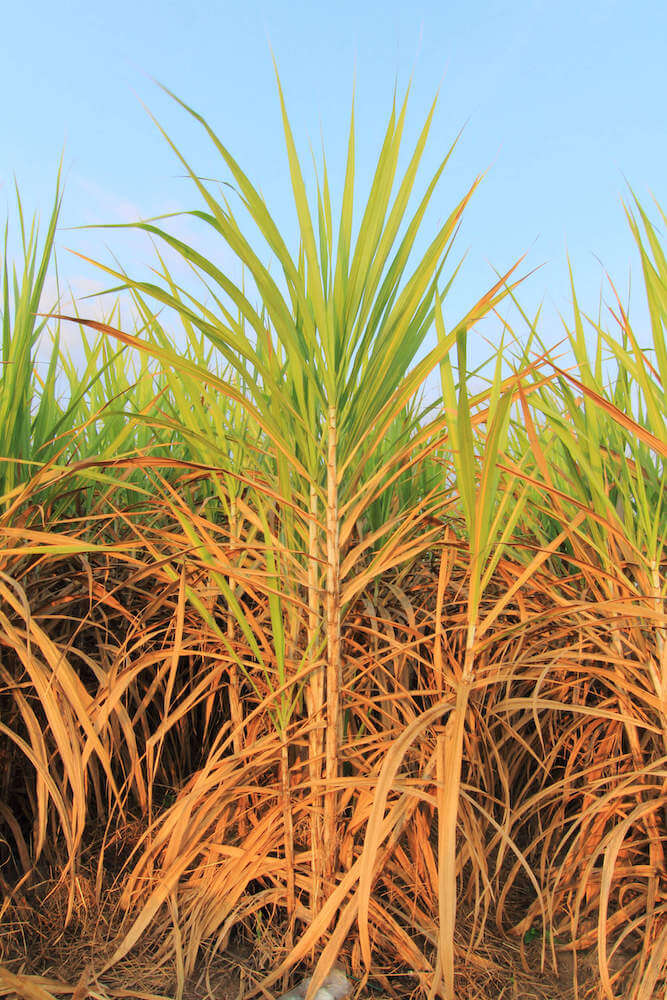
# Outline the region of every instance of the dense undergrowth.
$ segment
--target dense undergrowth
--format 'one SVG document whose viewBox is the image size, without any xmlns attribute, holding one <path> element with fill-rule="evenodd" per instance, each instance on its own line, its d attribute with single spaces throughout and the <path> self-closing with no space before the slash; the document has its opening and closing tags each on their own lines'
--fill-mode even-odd
<svg viewBox="0 0 667 1000">
<path fill-rule="evenodd" d="M 238 211 L 181 158 L 203 202 L 193 217 L 235 252 L 245 272 L 242 286 L 157 221 L 137 224 L 162 247 L 153 284 L 114 274 L 133 303 L 134 329 L 80 319 L 83 367 L 61 350 L 57 330 L 80 317 L 38 318 L 59 210 L 59 193 L 45 240 L 24 232 L 24 268 L 4 282 L 0 420 L 0 760 L 0 987 L 27 997 L 84 973 L 95 997 L 138 975 L 147 990 L 183 990 L 200 962 L 245 946 L 256 959 L 255 989 L 276 990 L 293 970 L 317 962 L 313 986 L 342 958 L 364 989 L 367 973 L 386 990 L 449 998 L 497 992 L 503 956 L 488 944 L 508 936 L 536 970 L 566 968 L 578 995 L 650 999 L 664 984 L 667 939 L 665 861 L 667 654 L 665 647 L 665 416 L 667 267 L 658 230 L 637 202 L 627 214 L 641 258 L 652 329 L 635 331 L 611 284 L 604 318 L 586 317 L 577 303 L 565 327 L 567 354 L 544 347 L 539 316 L 516 332 L 503 317 L 504 305 L 521 301 L 514 274 L 505 275 L 461 318 L 445 325 L 442 306 L 456 269 L 449 251 L 471 189 L 420 253 L 423 220 L 447 158 L 412 210 L 414 184 L 432 113 L 400 179 L 396 179 L 406 105 L 394 106 L 366 204 L 354 203 L 354 128 L 352 124 L 340 213 L 335 219 L 325 164 L 310 203 L 282 106 L 301 245 L 293 258 L 256 188 L 209 129 L 239 199 Z M 499 347 L 482 371 L 468 372 L 467 341 L 480 319 L 496 316 Z M 201 296 L 175 278 L 168 253 L 201 281 Z M 33 363 L 49 332 L 55 338 L 46 375 Z M 421 388 L 435 373 L 442 397 L 425 403 Z"/>
</svg>

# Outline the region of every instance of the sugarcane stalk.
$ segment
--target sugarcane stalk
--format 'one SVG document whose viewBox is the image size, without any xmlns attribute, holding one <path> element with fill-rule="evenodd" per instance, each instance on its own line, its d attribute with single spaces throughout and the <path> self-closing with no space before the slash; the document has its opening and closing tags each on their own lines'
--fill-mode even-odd
<svg viewBox="0 0 667 1000">
<path fill-rule="evenodd" d="M 326 715 L 327 719 L 325 765 L 326 788 L 324 810 L 324 872 L 326 878 L 331 879 L 334 873 L 336 863 L 337 823 L 337 803 L 338 795 L 336 784 L 339 773 L 339 757 L 341 738 L 341 713 L 340 708 L 341 684 L 340 572 L 337 464 L 337 424 L 335 407 L 330 405 L 328 415 L 327 501 L 326 518 L 327 576 L 326 595 L 327 660 L 326 677 Z"/>
</svg>

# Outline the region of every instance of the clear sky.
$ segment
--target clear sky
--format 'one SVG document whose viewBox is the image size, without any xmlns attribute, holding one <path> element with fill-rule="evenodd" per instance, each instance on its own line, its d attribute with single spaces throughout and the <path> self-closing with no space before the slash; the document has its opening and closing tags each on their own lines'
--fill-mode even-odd
<svg viewBox="0 0 667 1000">
<path fill-rule="evenodd" d="M 630 264 L 639 279 L 621 204 L 627 180 L 647 203 L 652 193 L 667 206 L 667 134 L 666 93 L 667 5 L 664 0 L 456 0 L 300 2 L 293 0 L 221 2 L 35 0 L 3 6 L 0 75 L 4 96 L 0 145 L 0 206 L 11 215 L 13 176 L 18 178 L 27 211 L 46 213 L 63 144 L 66 182 L 62 227 L 127 220 L 199 205 L 175 159 L 141 106 L 145 101 L 202 174 L 220 177 L 220 168 L 206 140 L 151 82 L 158 78 L 203 113 L 258 184 L 287 233 L 294 230 L 271 51 L 275 52 L 295 133 L 305 156 L 323 135 L 335 188 L 342 176 L 346 131 L 355 76 L 360 180 L 368 180 L 397 80 L 400 89 L 413 79 L 407 139 L 414 137 L 436 89 L 440 88 L 439 109 L 425 166 L 432 168 L 462 125 L 467 125 L 435 205 L 431 227 L 444 217 L 478 172 L 489 171 L 467 214 L 458 249 L 469 252 L 451 308 L 468 305 L 492 281 L 492 267 L 505 268 L 527 251 L 529 267 L 546 263 L 521 292 L 530 309 L 545 296 L 552 315 L 568 306 L 566 252 L 570 253 L 583 303 L 595 309 L 602 275 L 599 259 L 626 291 Z M 115 233 L 61 232 L 58 239 L 60 275 L 79 292 L 96 286 L 96 273 L 64 250 L 73 246 L 107 259 L 107 246 L 132 267 L 142 252 Z"/>
</svg>

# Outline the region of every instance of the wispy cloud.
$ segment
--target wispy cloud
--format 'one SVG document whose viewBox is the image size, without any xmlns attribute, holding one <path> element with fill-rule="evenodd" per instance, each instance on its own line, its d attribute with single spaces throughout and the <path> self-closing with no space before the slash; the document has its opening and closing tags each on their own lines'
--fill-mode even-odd
<svg viewBox="0 0 667 1000">
<path fill-rule="evenodd" d="M 75 173 L 68 176 L 68 186 L 70 190 L 69 198 L 73 201 L 72 194 L 76 200 L 80 209 L 84 209 L 84 217 L 81 224 L 86 225 L 94 225 L 102 222 L 109 223 L 131 223 L 141 218 L 142 214 L 138 205 L 129 198 L 110 189 L 87 177 Z"/>
<path fill-rule="evenodd" d="M 104 292 L 106 285 L 102 282 L 85 274 L 77 274 L 68 277 L 67 283 L 57 282 L 55 274 L 50 274 L 46 279 L 40 303 L 40 312 L 77 316 L 102 322 L 108 322 L 117 303 L 117 296 Z M 81 345 L 81 332 L 77 323 L 59 322 L 61 348 L 71 355 L 75 360 L 83 356 Z M 56 321 L 48 323 L 37 346 L 36 359 L 39 364 L 50 358 L 52 338 Z M 126 302 L 123 312 L 127 316 L 128 311 Z"/>
</svg>

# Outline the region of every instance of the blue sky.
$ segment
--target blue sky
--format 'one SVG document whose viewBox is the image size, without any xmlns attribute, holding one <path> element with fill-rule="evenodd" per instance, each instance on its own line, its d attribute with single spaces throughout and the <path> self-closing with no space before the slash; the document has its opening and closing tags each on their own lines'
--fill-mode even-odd
<svg viewBox="0 0 667 1000">
<path fill-rule="evenodd" d="M 46 214 L 63 144 L 66 182 L 62 227 L 121 221 L 199 205 L 196 196 L 140 103 L 147 103 L 202 175 L 220 176 L 220 167 L 206 139 L 151 82 L 158 78 L 204 114 L 257 183 L 287 233 L 294 230 L 271 51 L 276 55 L 294 131 L 304 153 L 323 136 L 335 187 L 342 177 L 346 132 L 355 78 L 360 183 L 369 180 L 396 81 L 401 90 L 413 79 L 407 141 L 414 137 L 436 89 L 440 88 L 439 108 L 425 165 L 425 178 L 463 124 L 467 125 L 436 202 L 427 231 L 446 215 L 478 172 L 489 170 L 466 215 L 458 246 L 468 256 L 449 309 L 464 309 L 486 289 L 494 273 L 527 252 L 527 268 L 545 264 L 520 292 L 530 310 L 544 297 L 554 339 L 557 333 L 556 311 L 568 308 L 566 252 L 570 253 L 582 302 L 594 310 L 602 278 L 600 259 L 625 293 L 633 264 L 635 316 L 642 322 L 639 275 L 621 205 L 627 179 L 644 200 L 654 195 L 667 205 L 667 127 L 664 60 L 667 37 L 667 4 L 662 0 L 580 0 L 495 2 L 312 2 L 176 3 L 171 0 L 105 3 L 38 0 L 4 9 L 0 78 L 5 96 L 0 141 L 0 206 L 12 216 L 12 186 L 15 173 L 28 210 Z M 99 285 L 97 272 L 66 252 L 69 246 L 108 260 L 108 246 L 132 269 L 146 258 L 146 248 L 114 232 L 61 232 L 58 239 L 60 276 L 81 293 Z"/>
</svg>

